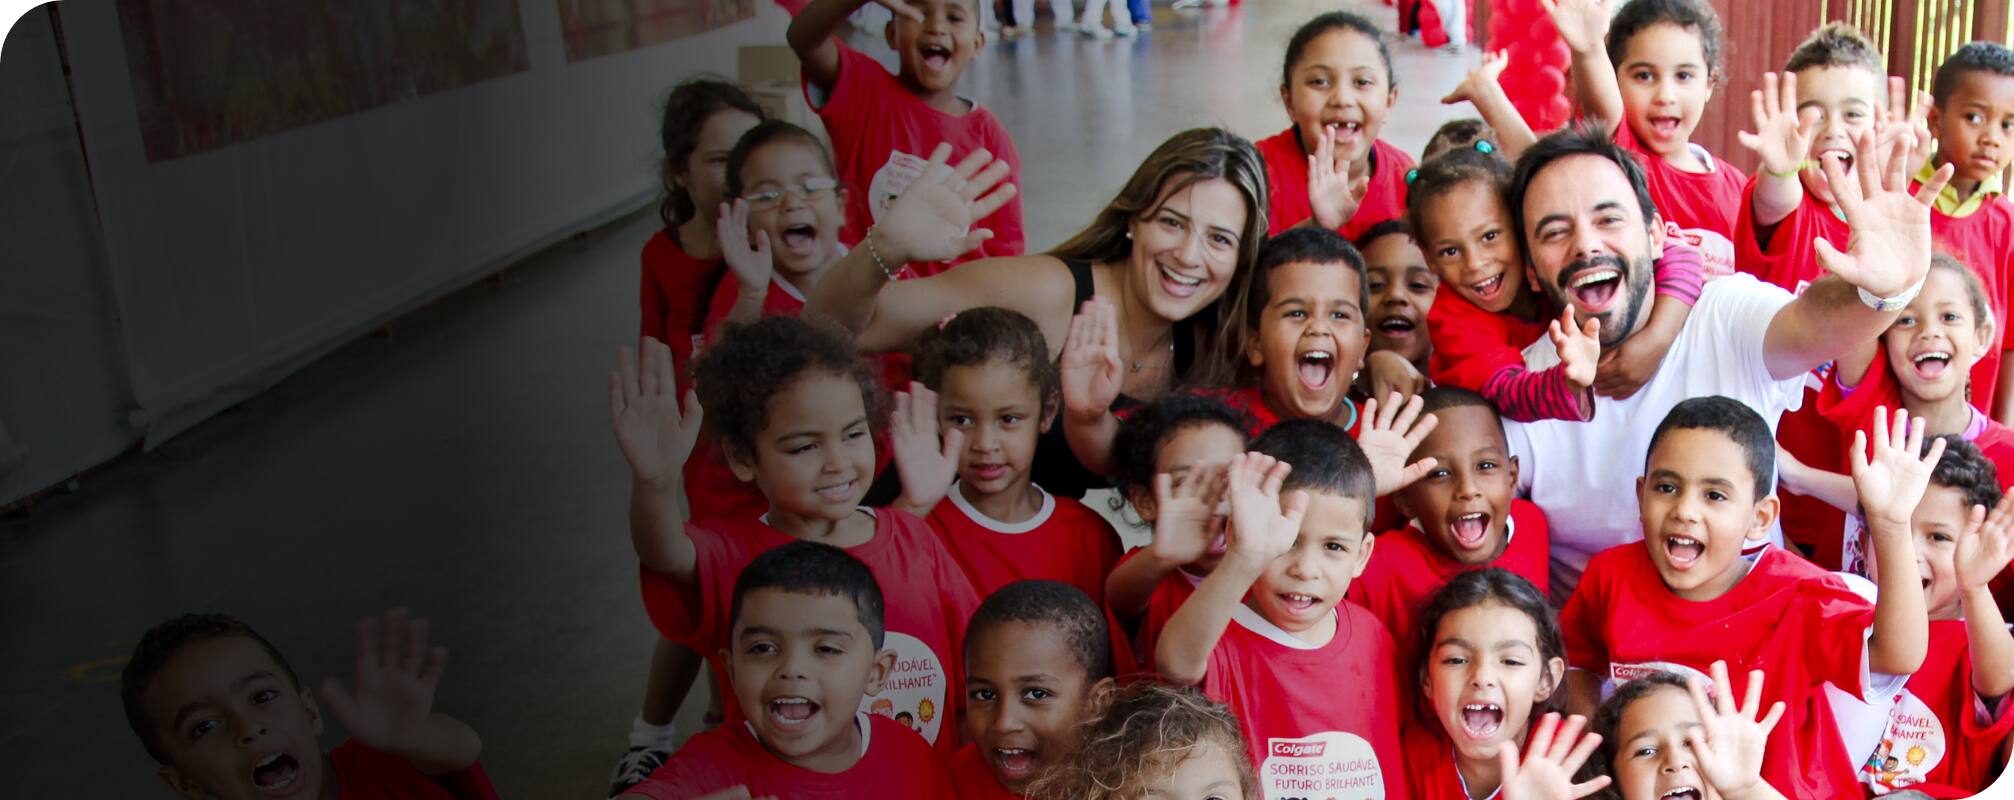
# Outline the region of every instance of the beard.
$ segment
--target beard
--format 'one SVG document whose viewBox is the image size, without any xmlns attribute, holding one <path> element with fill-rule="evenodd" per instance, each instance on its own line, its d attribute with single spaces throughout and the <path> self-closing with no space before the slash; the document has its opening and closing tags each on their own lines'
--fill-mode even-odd
<svg viewBox="0 0 2014 800">
<path fill-rule="evenodd" d="M 1654 261 L 1648 254 L 1625 262 L 1620 256 L 1604 254 L 1571 262 L 1561 271 L 1556 281 L 1547 284 L 1548 293 L 1560 308 L 1576 308 L 1576 320 L 1584 325 L 1588 316 L 1572 304 L 1572 295 L 1563 287 L 1570 286 L 1577 277 L 1590 270 L 1608 268 L 1618 270 L 1622 284 L 1617 290 L 1625 293 L 1620 303 L 1612 303 L 1608 310 L 1591 316 L 1600 321 L 1599 342 L 1604 352 L 1618 346 L 1634 333 L 1640 322 L 1645 304 L 1649 302 L 1654 290 Z"/>
</svg>

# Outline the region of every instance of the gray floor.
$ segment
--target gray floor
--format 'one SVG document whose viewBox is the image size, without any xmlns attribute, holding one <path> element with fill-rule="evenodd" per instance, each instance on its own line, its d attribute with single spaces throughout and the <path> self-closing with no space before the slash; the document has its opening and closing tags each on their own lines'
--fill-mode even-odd
<svg viewBox="0 0 2014 800">
<path fill-rule="evenodd" d="M 0 522 L 0 746 L 10 796 L 167 796 L 119 714 L 118 666 L 144 628 L 183 609 L 233 612 L 266 631 L 310 682 L 347 669 L 350 626 L 361 615 L 402 603 L 434 618 L 436 634 L 454 653 L 437 707 L 470 721 L 485 737 L 485 762 L 507 797 L 597 798 L 639 698 L 653 636 L 637 602 L 634 559 L 624 532 L 626 473 L 607 430 L 603 383 L 615 346 L 635 332 L 636 250 L 655 220 L 643 214 L 546 254 L 338 353 L 277 388 L 144 456 L 90 475 L 76 494 L 44 500 L 30 516 Z M 1285 127 L 1276 89 L 1283 44 L 1298 23 L 1338 2 L 1248 0 L 1240 11 L 1157 12 L 1156 31 L 1135 41 L 1098 42 L 1050 35 L 994 45 L 974 63 L 966 89 L 1005 119 L 1023 155 L 1030 245 L 1045 248 L 1076 230 L 1163 137 L 1186 127 L 1220 123 L 1256 139 Z M 1476 56 L 1439 54 L 1394 42 L 1403 99 L 1384 136 L 1414 152 L 1440 122 L 1466 112 L 1436 104 Z M 1390 9 L 1356 0 L 1339 5 L 1368 10 L 1389 27 Z"/>
</svg>

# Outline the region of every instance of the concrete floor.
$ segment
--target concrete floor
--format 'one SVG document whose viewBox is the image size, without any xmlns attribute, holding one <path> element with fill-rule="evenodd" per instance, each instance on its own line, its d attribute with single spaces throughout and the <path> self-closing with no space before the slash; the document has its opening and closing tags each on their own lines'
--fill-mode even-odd
<svg viewBox="0 0 2014 800">
<path fill-rule="evenodd" d="M 184 609 L 241 615 L 276 641 L 308 682 L 349 670 L 351 625 L 361 616 L 401 603 L 433 618 L 437 638 L 455 653 L 436 706 L 470 722 L 485 738 L 485 762 L 507 797 L 598 798 L 639 700 L 653 636 L 637 601 L 634 559 L 625 535 L 626 471 L 608 432 L 603 387 L 615 347 L 635 332 L 636 250 L 656 221 L 643 214 L 556 249 L 399 323 L 390 336 L 358 341 L 255 399 L 148 454 L 98 471 L 73 495 L 48 500 L 0 526 L 0 739 L 10 796 L 167 796 L 119 714 L 118 667 L 144 628 Z M 1284 43 L 1299 22 L 1338 5 L 1367 11 L 1389 28 L 1392 11 L 1364 1 L 1248 0 L 1242 9 L 1179 14 L 1160 7 L 1152 34 L 1111 43 L 1050 35 L 993 45 L 974 62 L 965 89 L 1003 117 L 1022 153 L 1030 249 L 1047 248 L 1077 230 L 1160 140 L 1183 128 L 1220 123 L 1257 140 L 1285 127 L 1276 87 Z M 1383 135 L 1413 153 L 1442 121 L 1468 112 L 1436 103 L 1476 59 L 1393 42 L 1403 105 Z"/>
</svg>

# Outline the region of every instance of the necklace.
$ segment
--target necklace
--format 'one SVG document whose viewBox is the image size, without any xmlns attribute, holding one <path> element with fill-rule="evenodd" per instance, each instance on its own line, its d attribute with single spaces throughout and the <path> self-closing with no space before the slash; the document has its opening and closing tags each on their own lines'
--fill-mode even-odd
<svg viewBox="0 0 2014 800">
<path fill-rule="evenodd" d="M 1130 362 L 1130 373 L 1135 374 L 1141 373 L 1146 365 L 1146 360 L 1143 358 L 1136 358 Z M 1172 359 L 1174 347 L 1173 335 L 1174 333 L 1172 326 L 1169 331 L 1160 338 L 1167 341 L 1167 351 Z M 1157 347 L 1151 346 L 1147 350 L 1157 350 Z"/>
</svg>

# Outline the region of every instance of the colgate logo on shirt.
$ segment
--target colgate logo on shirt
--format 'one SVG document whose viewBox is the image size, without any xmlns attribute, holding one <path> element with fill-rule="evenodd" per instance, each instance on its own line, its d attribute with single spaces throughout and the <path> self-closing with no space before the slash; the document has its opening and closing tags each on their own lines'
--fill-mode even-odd
<svg viewBox="0 0 2014 800">
<path fill-rule="evenodd" d="M 1269 749 L 1269 755 L 1277 757 L 1322 757 L 1326 750 L 1326 742 L 1320 741 L 1273 741 Z"/>
</svg>

